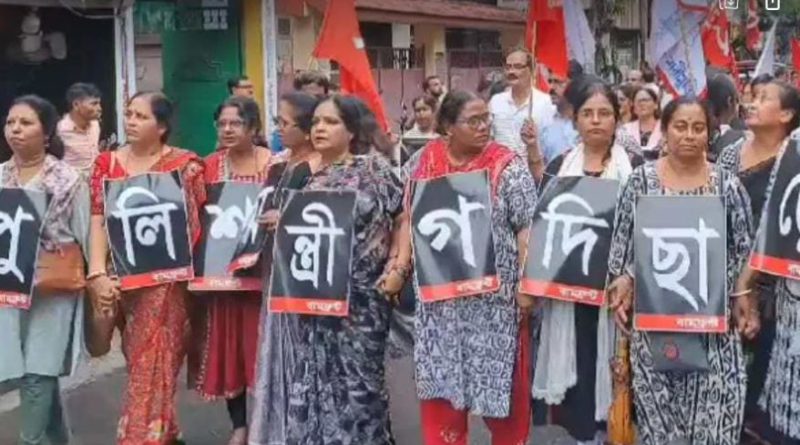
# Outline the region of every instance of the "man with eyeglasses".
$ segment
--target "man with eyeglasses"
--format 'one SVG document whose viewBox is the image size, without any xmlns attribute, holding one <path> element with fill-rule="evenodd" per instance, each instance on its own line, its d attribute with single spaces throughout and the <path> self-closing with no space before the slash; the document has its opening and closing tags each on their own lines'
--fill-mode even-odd
<svg viewBox="0 0 800 445">
<path fill-rule="evenodd" d="M 533 59 L 530 53 L 520 48 L 509 53 L 506 58 L 505 74 L 509 89 L 492 97 L 489 106 L 493 121 L 492 128 L 495 141 L 508 147 L 526 159 L 532 172 L 537 169 L 544 170 L 544 159 L 539 149 L 536 136 L 545 127 L 551 124 L 556 111 L 549 94 L 535 89 L 532 84 L 533 68 Z"/>
</svg>

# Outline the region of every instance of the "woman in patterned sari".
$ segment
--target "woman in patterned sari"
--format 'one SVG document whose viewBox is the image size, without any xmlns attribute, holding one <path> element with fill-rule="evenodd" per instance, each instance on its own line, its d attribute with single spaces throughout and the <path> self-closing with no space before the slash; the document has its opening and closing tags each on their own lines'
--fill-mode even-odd
<svg viewBox="0 0 800 445">
<path fill-rule="evenodd" d="M 195 311 L 196 317 L 192 321 L 193 340 L 197 343 L 189 357 L 192 386 L 206 399 L 225 398 L 229 415 L 233 426 L 233 433 L 228 445 L 245 445 L 247 441 L 247 422 L 246 389 L 252 388 L 258 339 L 258 328 L 261 306 L 261 291 L 249 292 L 216 292 L 197 295 L 198 305 Z M 250 98 L 232 97 L 220 105 L 215 115 L 219 150 L 205 158 L 205 182 L 209 184 L 225 181 L 229 181 L 261 184 L 265 181 L 271 156 L 269 149 L 253 145 L 254 136 L 261 131 L 260 111 L 256 102 Z"/>
<path fill-rule="evenodd" d="M 18 379 L 21 399 L 19 445 L 67 444 L 69 439 L 59 388 L 59 376 L 71 374 L 78 365 L 83 342 L 82 292 L 60 292 L 54 295 L 44 295 L 35 290 L 29 309 L 6 307 L 0 302 L 0 383 Z M 0 145 L 0 158 L 7 154 L 12 155 L 10 160 L 0 164 L 0 187 L 25 189 L 48 193 L 51 199 L 40 244 L 44 251 L 54 253 L 60 244 L 76 243 L 84 250 L 88 243 L 89 197 L 88 188 L 78 172 L 61 160 L 65 150 L 55 131 L 59 116 L 53 105 L 38 96 L 24 96 L 15 100 L 5 121 L 5 140 L 8 146 Z"/>
<path fill-rule="evenodd" d="M 92 211 L 90 236 L 91 252 L 88 279 L 88 287 L 95 306 L 113 312 L 118 306 L 124 319 L 122 345 L 127 364 L 128 378 L 123 399 L 122 414 L 118 424 L 117 443 L 121 445 L 168 445 L 178 442 L 179 434 L 175 402 L 178 375 L 187 351 L 189 333 L 188 294 L 185 283 L 171 283 L 121 292 L 117 281 L 108 267 L 109 249 L 105 227 L 103 182 L 107 179 L 122 179 L 141 174 L 177 171 L 181 174 L 187 205 L 188 232 L 193 246 L 200 237 L 199 208 L 205 200 L 205 192 L 202 161 L 192 152 L 167 145 L 173 108 L 171 102 L 160 93 L 138 93 L 128 104 L 125 123 L 128 145 L 114 152 L 104 152 L 97 158 L 91 181 Z"/>
<path fill-rule="evenodd" d="M 755 433 L 775 444 L 800 445 L 800 391 L 796 383 L 800 375 L 800 360 L 797 353 L 797 333 L 800 329 L 800 281 L 786 278 L 771 277 L 748 268 L 743 273 L 741 287 L 752 290 L 766 306 L 773 306 L 774 320 L 766 321 L 768 331 L 773 335 L 771 349 L 764 353 L 759 349 L 763 347 L 760 343 L 756 349 L 756 359 L 769 360 L 762 391 L 752 395 L 759 398 L 759 406 L 767 415 L 771 428 L 758 428 Z M 789 140 L 779 140 L 779 136 L 785 136 L 800 126 L 800 93 L 796 88 L 781 82 L 771 82 L 762 87 L 752 103 L 753 108 L 746 121 L 753 129 L 755 135 L 753 143 L 759 140 L 763 143 L 770 139 L 758 138 L 756 127 L 770 122 L 776 124 L 771 139 L 775 152 L 766 187 L 763 180 L 759 183 L 763 188 L 751 192 L 754 203 L 760 203 L 762 208 L 767 208 L 782 156 L 789 145 Z M 749 156 L 755 152 L 764 155 L 768 147 L 752 147 Z M 744 150 L 737 163 L 731 161 L 731 165 L 747 165 Z M 722 159 L 736 160 L 735 155 L 725 152 Z M 800 133 L 795 131 L 789 138 L 800 139 Z M 764 365 L 757 361 L 754 366 Z M 777 431 L 779 437 L 773 437 Z"/>
<path fill-rule="evenodd" d="M 447 95 L 439 108 L 438 130 L 444 137 L 433 141 L 413 155 L 403 169 L 409 181 L 429 179 L 453 173 L 488 169 L 493 194 L 492 227 L 497 268 L 501 283 L 499 291 L 482 295 L 431 303 L 417 303 L 414 352 L 417 394 L 421 402 L 421 414 L 424 443 L 428 445 L 448 444 L 465 445 L 468 437 L 467 420 L 469 414 L 482 416 L 492 433 L 494 445 L 514 445 L 527 442 L 530 428 L 529 312 L 534 298 L 518 293 L 518 275 L 527 245 L 529 227 L 537 199 L 534 181 L 524 161 L 507 148 L 490 141 L 491 116 L 485 102 L 473 93 L 458 91 Z M 526 132 L 526 144 L 534 143 Z"/>
<path fill-rule="evenodd" d="M 743 416 L 746 377 L 740 335 L 753 336 L 758 328 L 758 319 L 748 295 L 731 294 L 735 322 L 727 333 L 703 335 L 702 339 L 707 348 L 709 368 L 708 372 L 664 372 L 655 370 L 652 349 L 659 334 L 634 331 L 630 343 L 633 395 L 640 441 L 645 445 L 738 445 Z M 623 329 L 628 329 L 635 277 L 633 273 L 633 240 L 634 214 L 637 196 L 668 195 L 693 196 L 718 195 L 724 198 L 727 215 L 727 289 L 732 290 L 750 249 L 751 217 L 746 192 L 736 176 L 707 162 L 709 110 L 695 98 L 683 97 L 673 101 L 665 108 L 661 124 L 668 154 L 655 162 L 645 164 L 634 171 L 621 192 L 618 203 L 609 264 L 610 273 L 614 279 L 608 290 L 617 323 Z"/>
<path fill-rule="evenodd" d="M 373 126 L 364 119 L 375 119 L 372 115 L 363 115 L 363 104 L 356 98 L 335 96 L 320 102 L 314 114 L 310 138 L 321 159 L 305 185 L 306 190 L 335 189 L 358 190 L 355 211 L 355 232 L 348 317 L 333 317 L 270 313 L 265 321 L 264 348 L 260 354 L 253 416 L 249 436 L 249 444 L 262 445 L 385 445 L 394 443 L 389 423 L 388 396 L 385 386 L 384 358 L 391 305 L 377 290 L 377 284 L 386 269 L 391 268 L 390 248 L 395 219 L 401 211 L 402 190 L 387 161 L 379 155 L 362 155 L 371 149 L 363 131 Z"/>
<path fill-rule="evenodd" d="M 718 165 L 729 170 L 738 176 L 748 193 L 755 223 L 754 229 L 758 227 L 766 199 L 770 176 L 782 147 L 786 144 L 788 136 L 797 125 L 796 121 L 800 118 L 800 107 L 797 89 L 785 83 L 773 81 L 759 88 L 759 95 L 755 97 L 749 108 L 746 122 L 751 133 L 723 150 L 718 160 Z M 745 342 L 745 350 L 752 355 L 748 368 L 747 396 L 745 412 L 745 435 L 764 438 L 768 431 L 764 414 L 758 411 L 757 403 L 763 389 L 770 360 L 770 355 L 775 335 L 775 279 L 763 273 L 755 284 L 762 318 L 760 331 L 753 341 Z"/>
</svg>

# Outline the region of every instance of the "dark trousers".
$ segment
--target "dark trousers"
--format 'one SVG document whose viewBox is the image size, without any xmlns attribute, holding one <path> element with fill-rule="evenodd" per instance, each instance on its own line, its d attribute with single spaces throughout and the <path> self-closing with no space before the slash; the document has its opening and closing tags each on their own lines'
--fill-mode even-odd
<svg viewBox="0 0 800 445">
<path fill-rule="evenodd" d="M 234 398 L 226 400 L 227 409 L 234 429 L 245 428 L 247 427 L 247 395 L 245 391 L 241 394 Z"/>
</svg>

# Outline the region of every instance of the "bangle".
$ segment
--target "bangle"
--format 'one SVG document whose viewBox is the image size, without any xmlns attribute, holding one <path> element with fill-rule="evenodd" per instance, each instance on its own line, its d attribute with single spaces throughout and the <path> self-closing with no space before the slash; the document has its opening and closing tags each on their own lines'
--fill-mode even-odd
<svg viewBox="0 0 800 445">
<path fill-rule="evenodd" d="M 107 272 L 105 271 L 97 271 L 89 273 L 86 277 L 86 282 L 91 281 L 102 276 L 107 276 Z"/>
<path fill-rule="evenodd" d="M 532 164 L 537 164 L 542 162 L 543 160 L 543 156 L 539 156 L 539 157 L 533 159 L 529 159 L 529 163 Z"/>
<path fill-rule="evenodd" d="M 752 293 L 754 291 L 751 289 L 748 289 L 744 290 L 736 292 L 730 294 L 730 297 L 739 297 L 746 296 Z"/>
</svg>

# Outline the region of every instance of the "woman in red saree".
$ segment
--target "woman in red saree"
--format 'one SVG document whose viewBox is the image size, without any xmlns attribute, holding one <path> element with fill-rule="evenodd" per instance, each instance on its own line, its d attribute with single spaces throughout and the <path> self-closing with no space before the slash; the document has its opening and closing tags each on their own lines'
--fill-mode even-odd
<svg viewBox="0 0 800 445">
<path fill-rule="evenodd" d="M 186 196 L 188 228 L 192 243 L 196 243 L 200 235 L 198 209 L 205 200 L 205 192 L 202 161 L 193 152 L 165 145 L 170 132 L 171 102 L 160 93 L 140 93 L 133 97 L 127 106 L 125 123 L 128 145 L 114 152 L 104 152 L 97 158 L 91 181 L 92 209 L 88 289 L 96 307 L 111 310 L 118 304 L 124 323 L 122 331 L 122 348 L 127 361 L 128 379 L 123 400 L 122 414 L 118 424 L 117 441 L 118 445 L 164 445 L 180 443 L 175 404 L 178 374 L 186 354 L 189 334 L 188 295 L 185 283 L 171 283 L 129 291 L 120 291 L 118 282 L 107 267 L 109 248 L 105 229 L 103 183 L 105 179 L 120 179 L 146 173 L 180 171 Z"/>
<path fill-rule="evenodd" d="M 233 426 L 233 433 L 228 445 L 247 445 L 247 429 L 246 390 L 252 388 L 258 339 L 261 299 L 261 291 L 227 291 L 201 294 L 197 299 L 199 306 L 193 319 L 193 341 L 197 342 L 193 347 L 190 355 L 191 385 L 206 399 L 225 398 L 229 415 Z M 232 181 L 262 184 L 265 180 L 271 159 L 269 149 L 253 145 L 253 137 L 261 131 L 260 111 L 257 103 L 250 98 L 234 97 L 225 101 L 216 112 L 216 123 L 219 150 L 205 158 L 205 180 L 207 184 L 225 181 Z"/>
</svg>

